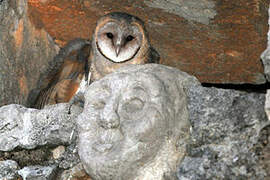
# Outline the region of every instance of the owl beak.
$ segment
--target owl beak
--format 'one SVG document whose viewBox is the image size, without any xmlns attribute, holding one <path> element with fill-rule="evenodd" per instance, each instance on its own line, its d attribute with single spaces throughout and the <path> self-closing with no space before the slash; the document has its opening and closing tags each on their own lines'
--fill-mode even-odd
<svg viewBox="0 0 270 180">
<path fill-rule="evenodd" d="M 121 49 L 121 45 L 120 44 L 115 46 L 116 57 L 118 57 L 119 54 Z"/>
</svg>

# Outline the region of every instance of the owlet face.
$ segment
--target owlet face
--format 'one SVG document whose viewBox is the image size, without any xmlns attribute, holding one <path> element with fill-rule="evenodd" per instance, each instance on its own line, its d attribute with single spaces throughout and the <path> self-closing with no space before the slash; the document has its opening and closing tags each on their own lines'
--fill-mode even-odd
<svg viewBox="0 0 270 180">
<path fill-rule="evenodd" d="M 123 62 L 132 59 L 137 53 L 141 47 L 144 35 L 144 31 L 140 23 L 136 22 L 135 18 L 126 19 L 126 17 L 117 16 L 116 18 L 105 19 L 105 23 L 101 25 L 96 33 L 96 43 L 98 51 L 105 57 L 110 60 L 114 62 Z"/>
</svg>

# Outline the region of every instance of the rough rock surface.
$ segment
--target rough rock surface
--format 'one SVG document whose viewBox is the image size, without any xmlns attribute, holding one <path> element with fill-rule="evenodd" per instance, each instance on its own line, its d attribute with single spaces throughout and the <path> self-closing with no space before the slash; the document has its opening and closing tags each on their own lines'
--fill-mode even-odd
<svg viewBox="0 0 270 180">
<path fill-rule="evenodd" d="M 22 169 L 18 171 L 18 174 L 23 177 L 23 180 L 53 180 L 54 175 L 56 167 L 54 166 L 49 166 L 45 167 L 39 166 L 28 166 L 30 167 L 25 167 Z"/>
<path fill-rule="evenodd" d="M 8 160 L 4 161 L 0 161 L 0 179 L 3 180 L 18 180 L 19 177 L 17 173 L 17 170 L 19 170 L 19 166 L 18 166 L 17 162 L 16 162 L 12 160 Z"/>
<path fill-rule="evenodd" d="M 93 179 L 100 180 L 108 179 L 117 180 L 121 179 L 130 180 L 164 180 L 164 175 L 171 179 L 175 173 L 179 162 L 184 157 L 186 145 L 189 135 L 189 125 L 186 98 L 184 89 L 187 84 L 200 84 L 193 76 L 191 76 L 174 68 L 166 66 L 154 64 L 148 64 L 146 65 L 132 65 L 121 69 L 112 74 L 108 75 L 99 81 L 93 82 L 88 88 L 85 94 L 85 103 L 84 110 L 78 117 L 78 130 L 79 134 L 78 149 L 79 154 L 86 171 Z"/>
<path fill-rule="evenodd" d="M 259 156 L 260 164 L 265 168 L 267 173 L 267 177 L 270 177 L 270 90 L 267 90 L 265 105 L 265 111 L 269 120 L 267 124 L 261 129 L 260 134 L 259 142 L 257 144 L 257 152 Z"/>
<path fill-rule="evenodd" d="M 60 104 L 56 106 L 50 106 L 49 107 L 41 110 L 26 108 L 20 105 L 16 105 L 12 104 L 0 108 L 0 151 L 10 151 L 16 148 L 34 149 L 38 146 L 46 145 L 50 145 L 69 144 L 76 138 L 75 127 L 75 123 L 73 119 L 81 112 L 81 109 L 78 107 L 69 109 L 70 105 L 68 104 Z"/>
<path fill-rule="evenodd" d="M 266 173 L 266 180 L 269 180 L 270 178 L 270 121 L 268 121 L 268 122 L 260 131 L 259 138 L 257 143 L 255 147 L 256 153 L 258 155 L 259 159 L 259 163 L 264 169 Z"/>
<path fill-rule="evenodd" d="M 270 151 L 270 123 L 268 123 L 268 125 L 267 125 L 261 130 L 260 137 L 257 148 L 259 155 L 260 162 L 265 169 L 266 169 L 267 175 L 269 178 L 270 176 Z M 264 71 L 266 78 L 269 83 L 270 79 L 270 27 L 268 31 L 267 45 L 267 49 L 262 53 L 261 58 L 264 65 Z M 265 108 L 264 106 L 269 122 L 270 122 L 270 91 L 268 88 L 266 95 Z M 270 19 L 269 17 L 268 22 L 269 28 L 270 26 Z M 268 14 L 270 15 L 270 7 L 268 10 Z"/>
<path fill-rule="evenodd" d="M 1 146 L 0 155 L 0 160 L 4 161 L 10 159 L 15 160 L 23 170 L 20 171 L 20 175 L 25 179 L 50 179 L 57 176 L 60 172 L 73 167 L 80 162 L 77 152 L 76 141 L 77 134 L 75 130 L 75 120 L 77 116 L 83 109 L 75 105 L 70 108 L 70 104 L 59 104 L 52 106 L 47 106 L 44 110 L 29 109 L 19 105 L 12 104 L 0 108 L 0 148 Z M 0 171 L 0 176 L 6 176 L 6 172 Z M 13 167 L 13 171 L 18 170 Z M 43 173 L 39 174 L 39 172 L 45 172 Z"/>
<path fill-rule="evenodd" d="M 267 90 L 265 104 L 264 109 L 265 107 L 265 111 L 269 120 L 270 120 L 270 90 Z"/>
<path fill-rule="evenodd" d="M 270 81 L 270 28 L 269 29 L 267 36 L 267 47 L 265 51 L 261 54 L 261 58 L 264 66 L 264 73 L 266 77 L 267 81 Z M 270 17 L 268 20 L 268 27 L 270 27 L 270 21 Z M 270 15 L 270 7 L 268 10 L 268 14 Z"/>
<path fill-rule="evenodd" d="M 268 180 L 270 169 L 270 122 L 267 118 L 264 110 L 265 94 L 251 93 L 241 91 L 202 87 L 192 79 L 187 80 L 183 85 L 187 98 L 187 106 L 189 113 L 189 117 L 192 127 L 190 140 L 187 147 L 187 153 L 183 160 L 179 165 L 177 169 L 177 179 L 181 180 L 230 179 L 236 180 L 243 179 Z M 31 146 L 21 146 L 16 143 L 18 148 L 13 145 L 6 145 L 4 149 L 16 149 L 9 152 L 0 151 L 0 177 L 17 177 L 16 173 L 18 169 L 31 166 L 56 167 L 57 174 L 53 174 L 55 179 L 64 179 L 68 178 L 88 180 L 90 179 L 82 169 L 77 152 L 77 147 L 75 143 L 76 135 L 70 145 L 64 145 L 69 143 L 68 138 L 72 129 L 70 130 L 71 122 L 75 123 L 75 114 L 79 114 L 80 110 L 75 107 L 71 108 L 70 115 L 66 104 L 60 104 L 53 106 L 49 106 L 43 110 L 27 109 L 19 105 L 11 105 L 0 108 L 0 143 L 4 139 L 8 137 L 7 128 L 19 129 L 16 125 L 16 121 L 20 127 L 21 131 L 14 131 L 15 134 L 8 136 L 18 138 L 18 133 L 23 137 L 23 130 L 22 122 L 28 118 L 37 121 L 41 121 L 45 129 L 40 131 L 46 137 L 41 137 L 41 142 L 35 149 L 29 150 L 23 148 Z M 50 142 L 51 146 L 43 145 L 44 139 L 58 134 L 57 131 L 65 124 L 65 128 L 69 129 L 68 133 L 62 142 L 58 138 L 54 138 L 55 142 Z M 59 124 L 57 119 L 70 116 L 70 122 L 65 121 Z M 41 128 L 35 123 L 27 127 L 35 133 L 35 128 Z M 171 78 L 160 70 L 154 73 L 160 73 L 159 76 L 166 78 Z M 129 66 L 120 71 L 132 72 Z M 10 166 L 5 160 L 16 160 Z M 175 178 L 170 174 L 166 174 L 166 179 Z M 54 131 L 46 131 L 47 128 L 54 127 Z M 102 107 L 102 103 L 95 103 L 96 106 Z M 140 103 L 138 103 L 132 108 L 139 107 Z M 11 123 L 3 123 L 3 119 Z M 45 122 L 52 122 L 47 126 Z M 266 102 L 265 108 L 269 110 Z M 49 115 L 49 119 L 43 118 Z M 29 125 L 29 123 L 24 123 L 23 125 Z M 149 74 L 154 74 L 150 70 Z M 104 146 L 104 150 L 109 147 Z M 9 118 L 13 117 L 12 122 Z M 269 103 L 269 96 L 267 100 Z"/>
<path fill-rule="evenodd" d="M 260 84 L 265 82 L 265 78 L 263 75 L 263 67 L 260 61 L 260 55 L 266 48 L 268 25 L 267 27 L 268 16 L 267 12 L 269 4 L 266 0 L 238 0 L 236 1 L 222 0 L 157 0 L 153 1 L 147 0 L 128 1 L 124 0 L 113 1 L 109 0 L 98 1 L 94 0 L 76 0 L 72 1 L 62 0 L 29 0 L 30 15 L 34 20 L 37 27 L 44 27 L 55 40 L 59 44 L 64 45 L 67 41 L 76 37 L 80 37 L 89 39 L 95 27 L 97 19 L 106 13 L 114 11 L 123 11 L 137 16 L 144 20 L 151 39 L 151 43 L 161 56 L 161 63 L 170 66 L 175 67 L 190 74 L 195 75 L 201 82 L 214 83 L 249 83 Z"/>
<path fill-rule="evenodd" d="M 64 171 L 58 179 L 61 180 L 69 180 L 67 179 L 76 180 L 91 180 L 89 176 L 85 171 L 83 167 L 82 163 L 80 163 L 70 169 Z"/>
<path fill-rule="evenodd" d="M 48 61 L 52 60 L 56 53 L 56 47 L 52 39 L 42 27 L 38 28 L 31 22 L 31 17 L 28 17 L 28 0 L 5 0 L 0 2 L 0 78 L 0 106 L 13 103 L 26 105 L 26 100 L 31 89 L 35 88 L 38 79 L 41 71 L 46 67 Z"/>
<path fill-rule="evenodd" d="M 191 142 L 188 149 L 188 153 L 184 160 L 180 165 L 178 176 L 181 179 L 197 180 L 200 179 L 225 179 L 229 177 L 229 179 L 258 179 L 262 180 L 267 177 L 266 174 L 267 170 L 258 162 L 257 145 L 261 128 L 268 122 L 264 109 L 265 95 L 263 94 L 241 92 L 233 90 L 225 90 L 213 88 L 207 88 L 199 86 L 192 86 L 187 90 L 188 100 L 188 107 L 190 115 L 190 119 L 193 129 L 191 135 Z"/>
</svg>

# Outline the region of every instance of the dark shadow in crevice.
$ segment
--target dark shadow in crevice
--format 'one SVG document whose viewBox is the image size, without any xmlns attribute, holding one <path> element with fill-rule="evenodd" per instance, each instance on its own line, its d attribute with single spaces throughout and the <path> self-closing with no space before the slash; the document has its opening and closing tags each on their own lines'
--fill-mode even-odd
<svg viewBox="0 0 270 180">
<path fill-rule="evenodd" d="M 206 83 L 202 83 L 202 86 L 205 87 L 213 87 L 223 89 L 227 89 L 243 91 L 248 92 L 262 93 L 266 93 L 267 89 L 270 89 L 270 84 L 268 81 L 267 83 L 261 84 L 222 84 Z"/>
</svg>

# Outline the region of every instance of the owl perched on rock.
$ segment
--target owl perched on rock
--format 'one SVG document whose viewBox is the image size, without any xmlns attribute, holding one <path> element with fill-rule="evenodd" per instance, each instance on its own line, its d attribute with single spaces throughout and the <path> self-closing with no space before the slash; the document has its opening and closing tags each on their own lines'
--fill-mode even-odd
<svg viewBox="0 0 270 180">
<path fill-rule="evenodd" d="M 96 28 L 93 34 L 92 41 L 92 46 L 90 58 L 91 68 L 90 66 L 91 76 L 91 82 L 97 80 L 123 66 L 129 64 L 134 64 L 157 63 L 159 60 L 159 56 L 157 52 L 151 47 L 146 29 L 145 29 L 143 21 L 136 17 L 125 13 L 119 12 L 114 12 L 108 14 L 104 16 L 98 20 Z"/>
<path fill-rule="evenodd" d="M 121 67 L 128 64 L 158 63 L 159 59 L 159 54 L 151 47 L 143 21 L 137 17 L 121 12 L 113 12 L 102 17 L 98 20 L 97 25 L 93 34 L 91 42 L 87 40 L 79 39 L 71 41 L 64 47 L 60 51 L 46 72 L 41 77 L 38 87 L 30 97 L 35 97 L 30 100 L 31 107 L 42 108 L 48 104 L 54 104 L 64 102 L 69 102 L 76 93 L 81 84 L 90 81 L 90 83 L 99 79 Z M 90 73 L 92 78 L 87 77 Z M 83 76 L 85 80 L 82 81 Z"/>
</svg>

